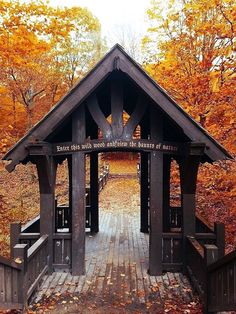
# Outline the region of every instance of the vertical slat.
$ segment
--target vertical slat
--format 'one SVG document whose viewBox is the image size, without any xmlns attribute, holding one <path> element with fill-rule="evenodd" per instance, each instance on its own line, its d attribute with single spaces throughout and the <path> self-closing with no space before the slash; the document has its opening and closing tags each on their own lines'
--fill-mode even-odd
<svg viewBox="0 0 236 314">
<path fill-rule="evenodd" d="M 5 270 L 5 281 L 6 297 L 6 301 L 7 303 L 11 303 L 13 298 L 12 291 L 12 272 L 15 270 L 10 268 L 11 267 L 6 267 Z"/>
<path fill-rule="evenodd" d="M 72 154 L 72 275 L 83 275 L 85 272 L 85 157 L 84 153 L 78 152 Z M 84 142 L 86 135 L 85 118 L 85 114 L 84 107 L 82 104 L 78 109 L 73 115 L 72 128 L 72 142 L 79 144 Z"/>
<path fill-rule="evenodd" d="M 18 280 L 20 273 L 20 272 L 16 270 L 12 270 L 12 300 L 14 303 L 18 303 L 19 302 L 18 293 Z"/>
<path fill-rule="evenodd" d="M 181 263 L 182 261 L 182 240 L 180 239 L 173 239 L 173 263 Z"/>
<path fill-rule="evenodd" d="M 154 152 L 156 151 L 150 153 L 151 157 L 150 164 L 150 221 L 149 254 L 149 271 L 150 275 L 158 275 L 162 274 L 162 234 L 163 230 L 162 225 L 163 191 L 163 154 L 160 152 Z M 157 111 L 155 107 L 151 107 L 150 117 L 151 125 L 151 139 L 163 142 L 163 122 L 161 113 Z"/>
<path fill-rule="evenodd" d="M 2 303 L 6 302 L 5 299 L 6 298 L 5 293 L 6 295 L 5 286 L 5 266 L 2 264 L 0 264 L 0 302 Z"/>
<path fill-rule="evenodd" d="M 172 253 L 171 242 L 171 238 L 167 239 L 163 239 L 163 263 L 171 263 L 172 259 L 171 257 Z"/>
<path fill-rule="evenodd" d="M 111 82 L 111 104 L 112 124 L 112 130 L 113 138 L 119 138 L 122 136 L 123 130 L 123 88 L 122 83 L 121 81 L 117 79 L 113 79 Z"/>
</svg>

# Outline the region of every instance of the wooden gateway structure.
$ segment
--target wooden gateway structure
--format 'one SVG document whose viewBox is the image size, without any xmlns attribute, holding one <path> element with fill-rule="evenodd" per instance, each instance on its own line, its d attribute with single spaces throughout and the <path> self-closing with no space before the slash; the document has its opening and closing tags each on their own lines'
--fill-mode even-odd
<svg viewBox="0 0 236 314">
<path fill-rule="evenodd" d="M 3 159 L 12 161 L 5 167 L 12 172 L 17 164 L 32 162 L 37 166 L 40 191 L 40 219 L 35 220 L 23 231 L 16 226 L 12 225 L 12 256 L 24 256 L 25 243 L 32 246 L 28 249 L 32 255 L 36 239 L 42 245 L 47 241 L 47 247 L 41 255 L 43 265 L 35 278 L 43 271 L 70 270 L 73 275 L 83 275 L 85 270 L 85 237 L 86 211 L 89 218 L 89 226 L 94 233 L 99 232 L 98 173 L 98 152 L 123 151 L 139 152 L 141 157 L 140 181 L 141 187 L 140 232 L 149 232 L 149 275 L 160 275 L 164 271 L 178 271 L 187 270 L 193 274 L 198 272 L 196 263 L 200 265 L 198 258 L 203 258 L 202 252 L 198 252 L 197 242 L 204 246 L 206 258 L 212 262 L 224 255 L 224 231 L 222 225 L 216 224 L 213 231 L 195 215 L 195 198 L 197 174 L 200 163 L 232 158 L 228 152 L 167 95 L 165 91 L 150 78 L 136 62 L 130 58 L 120 46 L 116 45 L 92 70 L 88 75 L 66 94 L 64 98 L 32 129 L 5 155 Z M 55 201 L 55 186 L 57 165 L 68 159 L 69 183 L 69 207 L 59 208 Z M 177 162 L 180 170 L 181 188 L 181 207 L 170 207 L 170 166 L 172 159 Z M 90 155 L 90 200 L 86 207 L 85 154 Z M 67 232 L 58 232 L 58 209 L 66 215 Z M 178 232 L 171 232 L 171 219 L 174 215 L 177 220 Z M 141 128 L 140 139 L 134 139 L 133 135 L 138 124 Z M 124 110 L 131 116 L 125 126 L 122 119 Z M 106 118 L 111 115 L 112 119 L 110 124 Z M 235 277 L 235 270 L 231 275 Z"/>
</svg>

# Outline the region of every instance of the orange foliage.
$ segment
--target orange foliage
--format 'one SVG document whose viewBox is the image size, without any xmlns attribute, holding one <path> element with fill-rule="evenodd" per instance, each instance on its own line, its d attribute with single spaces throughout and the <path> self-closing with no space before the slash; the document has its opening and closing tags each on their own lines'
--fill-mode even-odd
<svg viewBox="0 0 236 314">
<path fill-rule="evenodd" d="M 0 152 L 4 152 L 9 146 L 23 135 L 25 131 L 42 118 L 70 87 L 87 72 L 100 56 L 103 46 L 101 40 L 99 21 L 85 8 L 54 8 L 47 5 L 45 1 L 37 0 L 25 4 L 18 0 L 0 0 L 0 65 L 1 69 L 0 76 L 0 114 L 5 118 L 0 121 L 0 130 L 3 136 L 0 140 Z"/>
<path fill-rule="evenodd" d="M 161 1 L 153 0 L 150 8 L 147 12 L 150 25 L 146 36 L 143 40 L 143 50 L 146 59 L 145 63 L 146 69 L 169 94 L 192 116 L 235 156 L 236 152 L 236 63 L 235 53 L 236 49 L 236 2 L 232 0 L 168 0 L 164 5 Z M 215 166 L 207 165 L 201 166 L 198 189 L 200 210 L 211 222 L 218 220 L 226 223 L 228 244 L 232 247 L 236 246 L 236 201 L 236 162 L 219 162 Z"/>
</svg>

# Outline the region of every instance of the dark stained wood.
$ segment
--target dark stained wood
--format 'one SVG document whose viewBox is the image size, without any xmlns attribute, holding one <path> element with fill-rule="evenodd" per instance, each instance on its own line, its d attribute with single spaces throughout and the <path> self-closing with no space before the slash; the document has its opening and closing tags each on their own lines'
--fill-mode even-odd
<svg viewBox="0 0 236 314">
<path fill-rule="evenodd" d="M 36 163 L 38 175 L 40 195 L 40 235 L 48 235 L 48 245 L 49 253 L 48 268 L 49 272 L 52 272 L 53 248 L 53 241 L 52 236 L 54 232 L 55 226 L 54 221 L 55 223 L 55 190 L 56 174 L 57 164 L 54 158 L 50 156 L 39 156 L 36 158 L 34 158 L 34 162 Z"/>
<path fill-rule="evenodd" d="M 167 157 L 169 156 L 164 156 L 163 165 L 163 230 L 164 232 L 168 232 L 170 229 L 170 174 L 171 158 Z"/>
<path fill-rule="evenodd" d="M 131 115 L 124 128 L 123 134 L 123 138 L 127 140 L 127 139 L 131 139 L 135 130 L 135 129 L 140 122 L 144 114 L 147 107 L 148 102 L 146 98 L 142 95 L 141 94 L 138 98 L 136 106 L 134 111 Z"/>
<path fill-rule="evenodd" d="M 98 152 L 118 150 L 145 151 L 143 152 L 160 151 L 165 154 L 174 155 L 179 155 L 184 156 L 189 154 L 190 146 L 189 142 L 185 144 L 174 142 L 168 142 L 164 141 L 160 142 L 154 141 L 147 139 L 133 139 L 129 140 L 119 139 L 112 139 L 108 140 L 100 139 L 94 140 L 87 140 L 79 144 L 72 142 L 65 142 L 53 144 L 53 155 L 57 156 L 64 159 L 66 155 L 69 155 L 75 152 L 84 152 L 88 153 L 93 152 Z"/>
<path fill-rule="evenodd" d="M 136 63 L 126 54 L 121 52 L 118 54 L 120 57 L 120 69 L 130 77 L 143 91 L 149 95 L 152 100 L 174 121 L 181 127 L 185 126 L 184 127 L 184 131 L 191 141 L 192 140 L 197 139 L 205 143 L 210 148 L 204 153 L 212 160 L 223 159 L 228 158 L 232 158 L 228 152 L 216 141 L 207 133 L 207 131 L 198 124 L 179 106 L 167 95 L 165 91 L 150 78 L 137 63 Z"/>
<path fill-rule="evenodd" d="M 140 231 L 146 233 L 150 232 L 149 231 L 149 173 L 148 169 L 149 167 L 148 163 L 149 157 L 148 153 L 143 153 L 143 152 L 139 155 L 141 156 L 140 165 L 140 226 Z"/>
<path fill-rule="evenodd" d="M 69 187 L 69 210 L 70 216 L 69 227 L 71 233 L 72 224 L 72 220 L 71 222 L 72 218 L 72 156 L 67 156 L 68 175 Z"/>
<path fill-rule="evenodd" d="M 149 256 L 149 271 L 150 275 L 162 275 L 162 239 L 163 219 L 162 215 L 163 203 L 163 154 L 158 152 L 152 152 L 150 161 L 150 225 Z M 150 123 L 151 139 L 156 140 L 163 141 L 163 122 L 161 113 L 157 111 L 155 107 L 151 107 L 150 116 Z"/>
<path fill-rule="evenodd" d="M 190 140 L 197 139 L 205 143 L 209 148 L 205 153 L 206 157 L 213 161 L 219 159 L 232 158 L 229 153 L 202 128 L 167 95 L 165 91 L 152 80 L 142 69 L 142 68 L 129 57 L 120 46 L 115 46 L 86 77 L 69 92 L 54 109 L 50 111 L 48 115 L 39 123 L 3 157 L 7 160 L 12 160 L 11 164 L 7 165 L 8 171 L 12 171 L 18 163 L 26 158 L 28 154 L 26 147 L 33 140 L 43 141 L 60 125 L 61 121 L 65 119 L 102 83 L 112 71 L 117 71 L 117 68 L 114 69 L 114 60 L 119 60 L 119 69 L 134 81 L 154 102 L 159 107 L 174 121 L 182 128 L 184 126 L 184 131 Z"/>
<path fill-rule="evenodd" d="M 83 275 L 85 271 L 85 157 L 84 153 L 79 152 L 72 154 L 72 275 Z M 86 134 L 85 117 L 85 113 L 84 106 L 80 106 L 76 112 L 73 116 L 72 127 L 72 140 L 78 144 L 84 141 Z"/>
<path fill-rule="evenodd" d="M 97 100 L 96 94 L 94 94 L 88 98 L 87 102 L 87 106 L 90 113 L 94 120 L 95 121 L 102 132 L 105 139 L 110 139 L 112 136 L 112 130 L 110 125 L 106 119 L 100 108 L 99 104 Z"/>
<path fill-rule="evenodd" d="M 218 247 L 218 251 L 219 257 L 220 258 L 224 257 L 225 253 L 225 227 L 223 223 L 215 223 L 214 226 L 214 232 L 216 235 L 216 246 Z"/>
<path fill-rule="evenodd" d="M 117 79 L 113 79 L 111 82 L 111 105 L 112 125 L 111 123 L 112 129 L 112 134 L 114 139 L 119 138 L 121 138 L 123 131 L 123 85 L 121 80 Z"/>
<path fill-rule="evenodd" d="M 26 276 L 27 268 L 27 244 L 18 244 L 14 246 L 14 251 L 13 256 L 14 254 L 14 259 L 18 258 L 21 262 L 21 271 L 19 275 L 19 277 L 17 281 L 18 285 L 17 289 L 18 291 L 18 296 L 19 304 L 20 302 L 23 306 L 24 307 L 26 303 L 27 285 L 27 280 L 25 274 Z"/>
<path fill-rule="evenodd" d="M 96 153 L 91 153 L 90 156 L 90 195 L 91 215 L 91 232 L 95 232 L 95 233 L 99 231 L 99 207 L 98 209 L 99 203 L 99 198 L 98 193 L 99 195 L 98 184 L 98 154 Z"/>
<path fill-rule="evenodd" d="M 183 247 L 183 261 L 186 265 L 186 240 L 187 236 L 195 236 L 196 228 L 196 216 L 195 218 L 196 204 L 195 196 L 196 190 L 197 176 L 200 159 L 199 156 L 188 156 L 183 159 L 180 165 L 180 170 L 181 192 L 182 214 L 182 219 L 183 219 L 182 223 Z"/>
<path fill-rule="evenodd" d="M 19 243 L 19 238 L 21 231 L 21 223 L 11 223 L 10 226 L 10 254 L 12 259 L 13 257 L 13 249 L 16 244 Z"/>
</svg>

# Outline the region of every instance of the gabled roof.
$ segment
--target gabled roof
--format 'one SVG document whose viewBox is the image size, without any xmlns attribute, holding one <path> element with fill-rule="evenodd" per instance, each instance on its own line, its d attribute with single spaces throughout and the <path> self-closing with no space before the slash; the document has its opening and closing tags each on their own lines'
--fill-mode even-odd
<svg viewBox="0 0 236 314">
<path fill-rule="evenodd" d="M 86 76 L 67 93 L 51 110 L 44 118 L 40 121 L 20 140 L 11 148 L 3 158 L 5 160 L 12 160 L 12 163 L 6 167 L 11 172 L 16 165 L 24 160 L 29 155 L 25 147 L 33 141 L 44 141 L 50 134 L 54 130 L 105 80 L 112 72 L 118 70 L 123 72 L 135 82 L 166 114 L 180 126 L 187 137 L 192 141 L 201 142 L 205 143 L 207 148 L 205 153 L 210 161 L 214 161 L 224 159 L 232 159 L 231 155 L 227 152 L 225 148 L 221 145 L 199 124 L 193 119 L 168 95 L 166 91 L 157 84 L 124 50 L 120 45 L 116 44 Z"/>
</svg>

